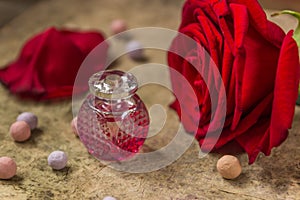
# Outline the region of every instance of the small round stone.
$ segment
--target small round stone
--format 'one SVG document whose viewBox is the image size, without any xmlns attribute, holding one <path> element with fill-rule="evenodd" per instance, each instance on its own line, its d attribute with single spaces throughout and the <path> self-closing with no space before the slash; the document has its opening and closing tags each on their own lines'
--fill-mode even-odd
<svg viewBox="0 0 300 200">
<path fill-rule="evenodd" d="M 31 129 L 32 130 L 36 128 L 38 123 L 38 119 L 36 115 L 30 112 L 25 112 L 21 113 L 17 118 L 17 121 L 24 121 L 29 124 L 29 125 Z"/>
<path fill-rule="evenodd" d="M 234 156 L 230 155 L 225 155 L 219 159 L 217 163 L 217 169 L 219 173 L 220 173 L 223 178 L 228 179 L 234 179 L 238 177 L 241 173 L 242 172 L 242 168 L 240 163 L 238 159 Z"/>
<path fill-rule="evenodd" d="M 0 157 L 0 179 L 9 179 L 16 175 L 17 170 L 17 166 L 15 162 L 12 158 L 8 157 Z"/>
<path fill-rule="evenodd" d="M 73 131 L 73 133 L 77 136 L 78 136 L 77 125 L 77 117 L 73 118 L 73 120 L 71 122 L 71 127 Z"/>
<path fill-rule="evenodd" d="M 48 165 L 54 169 L 56 170 L 60 170 L 64 168 L 66 166 L 67 162 L 68 158 L 67 160 L 67 155 L 62 151 L 53 151 L 48 157 Z"/>
<path fill-rule="evenodd" d="M 127 30 L 127 26 L 124 20 L 120 19 L 115 19 L 117 20 L 113 20 L 110 27 L 112 34 L 117 34 Z"/>
<path fill-rule="evenodd" d="M 140 42 L 136 41 L 131 41 L 129 42 L 128 42 L 126 46 L 126 50 L 128 53 L 129 57 L 135 60 L 141 59 L 145 58 L 144 57 L 143 47 Z"/>
<path fill-rule="evenodd" d="M 18 142 L 22 142 L 28 140 L 30 138 L 31 134 L 30 126 L 24 121 L 18 121 L 14 123 L 13 123 L 10 128 L 10 134 L 13 139 Z"/>
<path fill-rule="evenodd" d="M 102 199 L 104 200 L 116 200 L 116 198 L 109 196 L 107 196 Z"/>
</svg>

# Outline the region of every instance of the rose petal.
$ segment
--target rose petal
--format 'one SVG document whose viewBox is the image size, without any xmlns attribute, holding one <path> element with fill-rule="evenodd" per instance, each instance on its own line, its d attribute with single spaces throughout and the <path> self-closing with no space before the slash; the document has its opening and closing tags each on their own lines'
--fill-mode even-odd
<svg viewBox="0 0 300 200">
<path fill-rule="evenodd" d="M 295 109 L 295 105 L 298 95 L 299 77 L 300 69 L 299 64 L 298 49 L 297 45 L 295 41 L 292 37 L 293 33 L 294 32 L 290 31 L 285 38 L 281 49 L 277 71 L 274 93 L 274 97 L 272 113 L 271 119 L 270 134 L 270 147 L 274 146 L 278 146 L 286 137 L 288 132 L 287 129 L 291 128 L 292 123 Z"/>
</svg>

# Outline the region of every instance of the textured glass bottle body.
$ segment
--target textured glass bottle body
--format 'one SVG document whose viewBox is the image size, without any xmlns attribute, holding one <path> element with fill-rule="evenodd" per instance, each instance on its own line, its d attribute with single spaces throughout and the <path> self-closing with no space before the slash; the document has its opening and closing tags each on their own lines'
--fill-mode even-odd
<svg viewBox="0 0 300 200">
<path fill-rule="evenodd" d="M 144 104 L 138 96 L 139 95 L 134 94 L 128 97 L 120 99 L 106 99 L 95 97 L 94 95 L 90 94 L 81 106 L 78 116 L 78 122 L 77 122 L 79 137 L 91 154 L 100 160 L 111 161 L 121 161 L 130 158 L 140 150 L 147 136 L 149 127 L 149 116 L 146 108 Z"/>
</svg>

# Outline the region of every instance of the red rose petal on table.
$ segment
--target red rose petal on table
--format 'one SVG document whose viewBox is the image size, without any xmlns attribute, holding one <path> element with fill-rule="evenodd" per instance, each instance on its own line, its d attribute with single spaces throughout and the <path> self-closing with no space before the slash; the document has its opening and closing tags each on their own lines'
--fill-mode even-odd
<svg viewBox="0 0 300 200">
<path fill-rule="evenodd" d="M 0 81 L 6 85 L 13 94 L 17 94 L 22 97 L 26 97 L 39 100 L 64 98 L 72 96 L 74 81 L 76 77 L 78 69 L 85 58 L 94 47 L 104 41 L 104 37 L 99 32 L 78 32 L 66 30 L 58 30 L 55 28 L 50 28 L 30 39 L 24 46 L 18 59 L 0 70 Z M 85 92 L 88 88 L 87 79 L 82 86 L 78 92 Z M 103 59 L 102 63 L 104 63 L 106 52 L 106 48 L 98 59 Z M 95 68 L 95 72 L 100 70 L 104 67 L 100 65 L 98 66 L 90 66 Z"/>
</svg>

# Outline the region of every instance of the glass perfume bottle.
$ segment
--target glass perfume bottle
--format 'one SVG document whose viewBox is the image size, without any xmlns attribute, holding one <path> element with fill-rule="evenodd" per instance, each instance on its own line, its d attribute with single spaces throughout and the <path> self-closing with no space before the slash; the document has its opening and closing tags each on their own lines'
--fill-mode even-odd
<svg viewBox="0 0 300 200">
<path fill-rule="evenodd" d="M 79 111 L 77 124 L 79 137 L 90 153 L 98 159 L 105 161 L 120 161 L 128 159 L 135 155 L 141 148 L 147 136 L 149 128 L 149 116 L 145 105 L 136 93 L 138 86 L 136 78 L 132 74 L 116 70 L 109 70 L 96 73 L 90 77 L 89 82 L 90 93 L 83 103 Z"/>
</svg>

